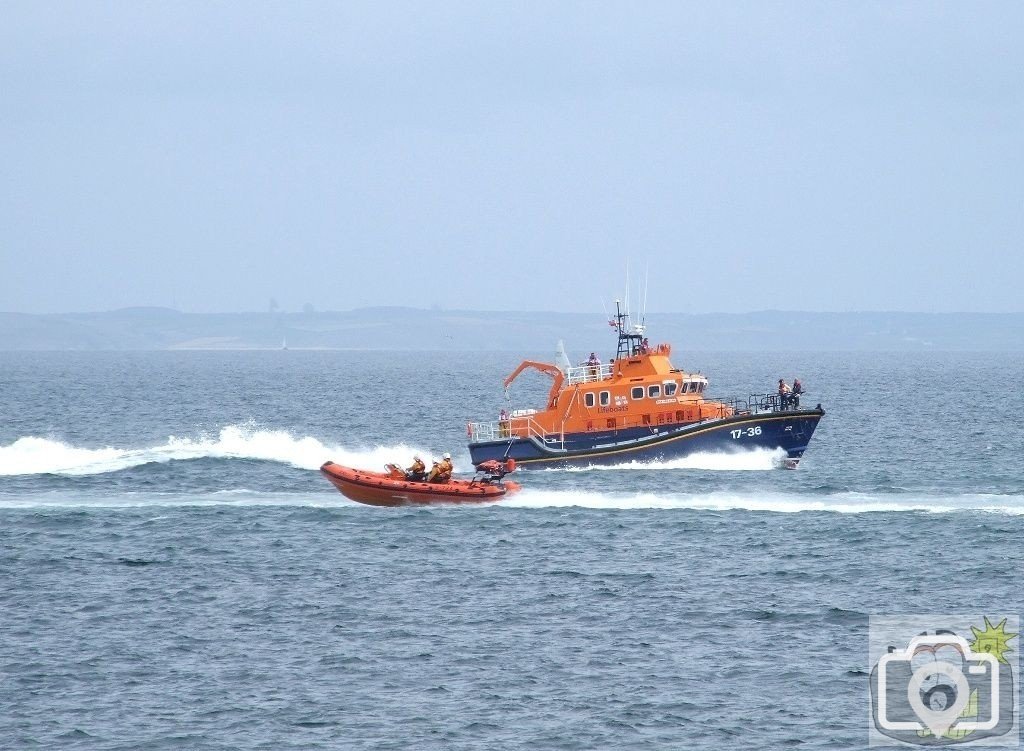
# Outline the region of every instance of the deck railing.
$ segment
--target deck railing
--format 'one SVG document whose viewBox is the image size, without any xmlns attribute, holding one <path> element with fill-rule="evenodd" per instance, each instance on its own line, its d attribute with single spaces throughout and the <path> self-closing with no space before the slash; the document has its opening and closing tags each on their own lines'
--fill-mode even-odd
<svg viewBox="0 0 1024 751">
<path fill-rule="evenodd" d="M 568 384 L 574 384 L 592 382 L 610 379 L 613 373 L 613 363 L 607 363 L 596 365 L 586 365 L 570 367 L 566 371 Z"/>
<path fill-rule="evenodd" d="M 503 420 L 488 422 L 471 422 L 467 425 L 471 442 L 500 440 L 513 437 L 522 438 L 535 437 L 543 441 L 551 438 L 541 428 L 538 423 L 529 416 L 523 417 L 514 417 Z"/>
<path fill-rule="evenodd" d="M 800 408 L 800 398 L 807 395 L 805 391 L 799 395 L 787 394 L 784 405 L 782 396 L 776 393 L 760 394 L 754 394 L 749 397 L 750 411 L 755 412 L 769 412 L 788 411 Z"/>
</svg>

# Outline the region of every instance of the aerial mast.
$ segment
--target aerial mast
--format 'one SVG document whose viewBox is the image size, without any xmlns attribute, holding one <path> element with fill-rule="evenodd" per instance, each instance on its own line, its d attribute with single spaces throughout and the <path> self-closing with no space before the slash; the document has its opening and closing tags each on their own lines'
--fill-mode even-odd
<svg viewBox="0 0 1024 751">
<path fill-rule="evenodd" d="M 643 332 L 643 326 L 629 326 L 629 314 L 628 309 L 624 310 L 620 301 L 615 300 L 616 313 L 614 326 L 618 334 L 618 339 L 616 359 L 622 359 L 639 354 L 642 348 Z"/>
</svg>

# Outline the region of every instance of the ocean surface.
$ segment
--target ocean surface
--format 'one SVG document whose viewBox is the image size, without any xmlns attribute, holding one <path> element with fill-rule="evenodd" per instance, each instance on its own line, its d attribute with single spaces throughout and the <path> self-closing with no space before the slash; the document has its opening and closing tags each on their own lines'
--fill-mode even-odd
<svg viewBox="0 0 1024 751">
<path fill-rule="evenodd" d="M 675 365 L 707 374 L 713 396 L 746 396 L 797 376 L 827 412 L 798 471 L 778 470 L 772 454 L 704 455 L 657 465 L 520 473 L 523 492 L 493 506 L 390 509 L 362 506 L 344 499 L 315 470 L 326 460 L 371 468 L 450 450 L 458 470 L 470 470 L 464 423 L 494 417 L 505 404 L 500 381 L 525 356 L 551 360 L 547 353 L 264 352 L 0 353 L 0 749 L 602 749 L 865 748 L 868 741 L 868 616 L 908 613 L 1022 613 L 1024 609 L 1024 358 L 1020 354 L 684 353 Z M 549 383 L 536 373 L 513 385 L 511 407 L 537 406 Z"/>
</svg>

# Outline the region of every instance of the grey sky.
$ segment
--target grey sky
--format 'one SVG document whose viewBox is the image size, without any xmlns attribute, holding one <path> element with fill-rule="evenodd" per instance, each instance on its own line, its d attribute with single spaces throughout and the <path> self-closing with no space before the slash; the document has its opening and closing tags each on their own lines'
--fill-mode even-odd
<svg viewBox="0 0 1024 751">
<path fill-rule="evenodd" d="M 1024 276 L 1024 3 L 445 3 L 14 3 L 0 4 L 0 310 L 34 312 L 88 311 L 135 305 L 167 305 L 190 311 L 261 310 L 273 296 L 285 310 L 389 305 L 596 311 L 622 288 L 626 257 L 636 270 L 650 264 L 650 311 L 847 310 L 1020 311 Z"/>
</svg>

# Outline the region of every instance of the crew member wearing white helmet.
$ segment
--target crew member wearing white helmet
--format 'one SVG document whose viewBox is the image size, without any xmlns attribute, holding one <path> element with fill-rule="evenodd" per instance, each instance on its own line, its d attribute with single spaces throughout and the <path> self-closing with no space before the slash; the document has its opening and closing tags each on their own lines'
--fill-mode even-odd
<svg viewBox="0 0 1024 751">
<path fill-rule="evenodd" d="M 451 478 L 453 467 L 450 453 L 446 452 L 440 462 L 435 462 L 431 471 L 427 479 L 428 482 L 434 482 L 441 483 L 448 482 Z"/>
<path fill-rule="evenodd" d="M 419 455 L 415 455 L 411 466 L 406 469 L 406 479 L 414 481 L 423 481 L 426 476 L 426 468 L 424 463 Z"/>
</svg>

